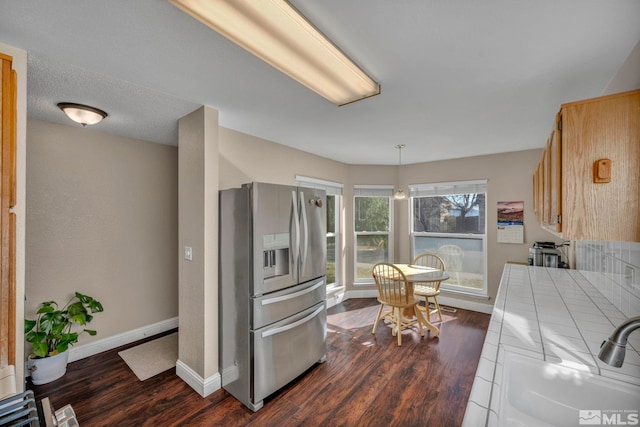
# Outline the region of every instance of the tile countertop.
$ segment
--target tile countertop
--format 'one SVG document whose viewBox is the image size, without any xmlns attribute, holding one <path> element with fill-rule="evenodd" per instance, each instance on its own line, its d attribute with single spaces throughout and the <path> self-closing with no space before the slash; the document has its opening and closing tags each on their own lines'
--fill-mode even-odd
<svg viewBox="0 0 640 427">
<path fill-rule="evenodd" d="M 640 385 L 640 330 L 630 334 L 624 365 L 620 368 L 614 368 L 600 361 L 597 357 L 601 343 L 609 336 L 616 326 L 628 318 L 606 299 L 580 271 L 506 264 L 504 270 L 465 414 L 463 427 L 496 426 L 498 421 L 503 354 L 504 350 L 522 354 L 546 361 L 589 370 L 595 374 Z"/>
</svg>

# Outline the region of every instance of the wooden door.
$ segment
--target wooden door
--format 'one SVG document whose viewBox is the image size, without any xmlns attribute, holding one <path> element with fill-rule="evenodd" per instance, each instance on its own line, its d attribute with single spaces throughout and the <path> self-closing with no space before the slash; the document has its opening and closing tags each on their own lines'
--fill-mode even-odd
<svg viewBox="0 0 640 427">
<path fill-rule="evenodd" d="M 1 138 L 0 157 L 0 170 L 1 174 L 0 187 L 0 367 L 15 365 L 16 298 L 15 293 L 15 261 L 16 215 L 10 211 L 16 203 L 16 121 L 17 74 L 12 68 L 12 57 L 0 53 L 0 134 Z"/>
</svg>

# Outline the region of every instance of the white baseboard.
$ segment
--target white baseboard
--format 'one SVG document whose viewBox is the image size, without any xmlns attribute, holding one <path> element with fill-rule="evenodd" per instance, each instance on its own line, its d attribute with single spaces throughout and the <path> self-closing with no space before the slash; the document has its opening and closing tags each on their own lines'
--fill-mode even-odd
<svg viewBox="0 0 640 427">
<path fill-rule="evenodd" d="M 83 345 L 77 345 L 70 348 L 69 355 L 69 362 L 76 361 L 109 350 L 167 331 L 178 328 L 178 317 L 174 317 L 166 320 L 142 327 Z"/>
<path fill-rule="evenodd" d="M 329 292 L 328 291 L 326 300 L 327 304 L 327 308 L 330 308 L 341 302 L 345 299 L 345 292 L 342 287 L 334 292 L 331 293 Z"/>
<path fill-rule="evenodd" d="M 458 299 L 454 297 L 444 296 L 441 294 L 438 298 L 438 302 L 442 305 L 490 314 L 492 313 L 493 305 L 473 301 Z M 347 300 L 353 298 L 376 298 L 378 294 L 376 289 L 365 289 L 363 290 L 353 290 L 345 291 L 342 300 Z"/>
<path fill-rule="evenodd" d="M 378 294 L 377 289 L 365 289 L 361 290 L 350 290 L 345 292 L 345 296 L 344 300 L 345 300 L 353 298 L 377 298 Z"/>
<path fill-rule="evenodd" d="M 472 311 L 484 313 L 491 314 L 493 309 L 493 305 L 473 301 L 458 299 L 454 297 L 449 297 L 441 295 L 438 296 L 438 302 L 440 305 L 464 309 Z"/>
<path fill-rule="evenodd" d="M 206 380 L 194 371 L 187 365 L 181 361 L 179 359 L 176 364 L 176 375 L 179 377 L 203 397 L 207 396 L 221 388 L 221 378 L 219 372 L 217 372 L 212 376 L 206 379 Z"/>
</svg>

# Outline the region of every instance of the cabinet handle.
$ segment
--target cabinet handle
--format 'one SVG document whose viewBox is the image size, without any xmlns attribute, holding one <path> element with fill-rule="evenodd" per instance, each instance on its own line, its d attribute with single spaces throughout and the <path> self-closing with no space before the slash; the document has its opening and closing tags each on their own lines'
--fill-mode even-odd
<svg viewBox="0 0 640 427">
<path fill-rule="evenodd" d="M 266 331 L 261 334 L 261 337 L 264 338 L 284 332 L 285 332 L 294 328 L 310 321 L 311 320 L 324 310 L 326 309 L 324 305 L 315 310 L 314 312 L 307 316 L 295 322 L 281 327 Z"/>
<path fill-rule="evenodd" d="M 594 162 L 593 167 L 593 183 L 607 183 L 611 182 L 611 159 L 600 159 Z"/>
</svg>

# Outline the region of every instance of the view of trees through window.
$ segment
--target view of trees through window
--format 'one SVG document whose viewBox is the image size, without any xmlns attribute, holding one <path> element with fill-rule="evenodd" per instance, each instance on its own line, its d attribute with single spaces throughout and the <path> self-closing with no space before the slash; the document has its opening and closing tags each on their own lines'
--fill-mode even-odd
<svg viewBox="0 0 640 427">
<path fill-rule="evenodd" d="M 485 234 L 485 228 L 485 193 L 474 193 L 472 194 L 460 194 L 440 196 L 422 197 L 414 198 L 414 232 L 420 232 Z"/>
<path fill-rule="evenodd" d="M 332 284 L 336 282 L 336 260 L 337 256 L 336 251 L 336 238 L 337 234 L 336 225 L 336 211 L 337 213 L 336 205 L 337 199 L 335 195 L 326 195 L 327 219 L 326 229 L 327 235 L 327 255 L 326 278 L 327 285 Z"/>
<path fill-rule="evenodd" d="M 453 285 L 479 290 L 484 288 L 484 272 L 485 268 L 484 249 L 484 244 L 486 221 L 485 211 L 486 193 L 469 193 L 460 194 L 412 197 L 412 240 L 414 256 L 427 252 L 437 254 L 444 260 L 450 279 L 442 285 L 446 287 Z"/>
<path fill-rule="evenodd" d="M 356 280 L 361 279 L 371 279 L 372 266 L 379 262 L 389 262 L 390 208 L 390 197 L 366 196 L 356 196 L 354 200 L 354 226 L 356 237 Z"/>
</svg>

